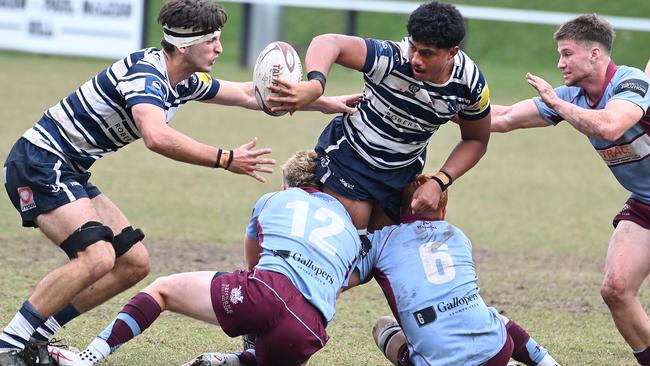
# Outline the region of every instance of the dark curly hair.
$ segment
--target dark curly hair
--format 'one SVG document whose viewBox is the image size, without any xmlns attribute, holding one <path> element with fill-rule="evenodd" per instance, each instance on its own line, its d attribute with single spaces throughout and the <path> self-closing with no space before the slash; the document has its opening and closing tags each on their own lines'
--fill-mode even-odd
<svg viewBox="0 0 650 366">
<path fill-rule="evenodd" d="M 158 16 L 157 20 L 161 25 L 171 27 L 189 28 L 196 31 L 204 31 L 208 33 L 221 29 L 225 24 L 227 20 L 227 15 L 222 6 L 215 1 L 209 0 L 167 0 L 162 7 Z M 166 51 L 173 51 L 175 47 L 162 39 L 161 44 Z"/>
<path fill-rule="evenodd" d="M 443 48 L 448 49 L 460 45 L 461 42 L 465 35 L 465 28 L 464 19 L 458 10 L 452 5 L 433 1 L 430 3 L 421 5 L 415 10 L 411 14 L 408 20 L 407 27 L 408 33 L 414 41 L 439 48 Z"/>
</svg>

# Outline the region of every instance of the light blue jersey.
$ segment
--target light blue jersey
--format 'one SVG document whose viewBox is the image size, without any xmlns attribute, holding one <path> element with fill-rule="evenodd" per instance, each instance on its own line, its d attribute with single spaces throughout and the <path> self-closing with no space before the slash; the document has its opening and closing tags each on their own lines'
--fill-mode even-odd
<svg viewBox="0 0 650 366">
<path fill-rule="evenodd" d="M 263 249 L 257 268 L 281 273 L 287 276 L 308 301 L 320 311 L 328 322 L 333 318 L 335 312 L 336 294 L 347 282 L 357 260 L 361 247 L 360 239 L 348 213 L 339 201 L 332 197 L 319 191 L 307 188 L 291 188 L 283 191 L 266 194 L 258 200 L 247 228 L 247 234 L 250 238 L 258 240 Z"/>
<path fill-rule="evenodd" d="M 345 115 L 343 120 L 345 136 L 350 144 L 368 164 L 381 169 L 394 169 L 405 167 L 420 158 L 420 166 L 424 166 L 424 154 L 429 140 L 439 127 L 452 117 L 457 115 L 466 120 L 477 120 L 487 116 L 490 111 L 488 86 L 482 74 L 474 62 L 462 50 L 455 56 L 453 70 L 449 80 L 442 84 L 437 84 L 418 80 L 414 77 L 408 58 L 408 41 L 397 42 L 366 39 L 367 57 L 363 69 L 365 85 L 363 96 L 356 113 Z"/>
<path fill-rule="evenodd" d="M 163 50 L 149 48 L 134 53 L 117 62 L 88 81 L 67 97 L 49 109 L 38 123 L 32 128 L 25 132 L 23 136 L 33 144 L 55 154 L 72 167 L 80 171 L 85 171 L 98 159 L 114 152 L 141 137 L 132 116 L 131 109 L 134 105 L 141 103 L 153 104 L 164 110 L 168 123 L 179 108 L 189 100 L 205 100 L 216 96 L 220 84 L 207 73 L 195 73 L 174 88 L 170 84 Z"/>
<path fill-rule="evenodd" d="M 625 100 L 635 104 L 644 111 L 643 117 L 617 140 L 612 142 L 592 137 L 588 137 L 591 143 L 622 186 L 632 193 L 630 197 L 650 205 L 650 159 L 647 159 L 650 154 L 650 94 L 648 90 L 650 80 L 641 70 L 625 66 L 620 66 L 610 63 L 608 67 L 606 79 L 601 99 L 594 105 L 590 105 L 583 89 L 578 87 L 561 86 L 555 89 L 558 96 L 562 99 L 583 108 L 590 110 L 604 109 L 608 102 L 615 100 Z M 555 125 L 564 119 L 550 108 L 538 97 L 533 99 L 542 117 L 550 124 Z"/>
<path fill-rule="evenodd" d="M 480 295 L 472 257 L 472 246 L 468 238 L 459 229 L 444 221 L 416 221 L 387 227 L 370 235 L 372 249 L 358 264 L 362 281 L 368 281 L 373 276 L 381 287 L 392 310 L 406 336 L 410 359 L 413 365 L 451 365 L 478 366 L 495 356 L 503 347 L 507 338 L 506 329 L 496 310 L 486 306 Z"/>
</svg>

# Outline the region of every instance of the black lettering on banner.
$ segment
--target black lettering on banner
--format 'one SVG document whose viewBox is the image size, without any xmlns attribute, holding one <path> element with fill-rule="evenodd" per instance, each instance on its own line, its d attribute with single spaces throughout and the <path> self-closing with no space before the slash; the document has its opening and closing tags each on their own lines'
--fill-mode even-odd
<svg viewBox="0 0 650 366">
<path fill-rule="evenodd" d="M 428 307 L 423 309 L 422 309 L 415 312 L 413 314 L 417 323 L 419 327 L 422 327 L 430 323 L 431 323 L 437 319 L 437 316 L 435 311 L 433 307 Z"/>
<path fill-rule="evenodd" d="M 74 9 L 71 0 L 46 0 L 45 5 L 46 9 L 50 11 L 64 13 L 73 13 Z"/>
<path fill-rule="evenodd" d="M 0 8 L 22 9 L 24 9 L 26 4 L 26 0 L 0 0 Z"/>
<path fill-rule="evenodd" d="M 34 20 L 29 22 L 28 28 L 29 30 L 29 34 L 38 36 L 42 36 L 51 37 L 53 34 L 53 29 L 52 25 L 41 21 Z"/>
<path fill-rule="evenodd" d="M 614 94 L 618 94 L 627 91 L 635 93 L 643 97 L 645 96 L 648 90 L 648 84 L 646 81 L 639 79 L 628 79 L 630 80 L 625 80 L 618 84 L 615 90 Z"/>
<path fill-rule="evenodd" d="M 111 1 L 87 0 L 83 2 L 83 10 L 84 14 L 91 15 L 99 16 L 116 17 L 130 17 L 132 10 L 132 4 L 128 1 Z"/>
</svg>

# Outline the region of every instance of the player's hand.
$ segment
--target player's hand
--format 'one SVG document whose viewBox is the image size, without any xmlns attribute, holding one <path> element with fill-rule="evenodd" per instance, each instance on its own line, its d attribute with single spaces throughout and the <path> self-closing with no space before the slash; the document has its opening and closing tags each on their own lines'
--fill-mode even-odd
<svg viewBox="0 0 650 366">
<path fill-rule="evenodd" d="M 542 78 L 527 72 L 526 77 L 527 81 L 532 87 L 536 89 L 542 101 L 546 104 L 551 108 L 554 108 L 555 102 L 559 99 L 553 87 L 546 81 Z"/>
<path fill-rule="evenodd" d="M 417 188 L 413 195 L 413 199 L 411 203 L 412 212 L 411 213 L 415 215 L 423 215 L 432 210 L 436 209 L 442 193 L 440 185 L 435 180 L 429 180 L 429 181 Z"/>
<path fill-rule="evenodd" d="M 279 96 L 266 98 L 271 102 L 281 103 L 282 105 L 271 108 L 272 111 L 287 111 L 292 114 L 296 111 L 302 109 L 316 101 L 323 93 L 321 84 L 317 81 L 305 81 L 293 83 L 275 78 L 274 81 L 279 85 L 277 86 L 271 84 L 267 87 L 273 92 L 279 94 Z"/>
<path fill-rule="evenodd" d="M 352 114 L 357 111 L 356 107 L 361 98 L 361 94 L 355 94 L 353 95 L 347 95 L 327 97 L 322 96 L 310 106 L 310 109 L 315 109 L 325 114 L 336 114 L 345 113 Z"/>
<path fill-rule="evenodd" d="M 263 148 L 255 150 L 253 149 L 257 143 L 257 136 L 249 142 L 233 150 L 233 159 L 228 169 L 230 171 L 237 174 L 244 174 L 252 177 L 261 182 L 266 182 L 266 178 L 260 175 L 259 173 L 272 173 L 273 169 L 266 165 L 273 165 L 277 162 L 273 159 L 261 157 L 264 155 L 271 153 L 273 149 L 267 148 Z"/>
</svg>

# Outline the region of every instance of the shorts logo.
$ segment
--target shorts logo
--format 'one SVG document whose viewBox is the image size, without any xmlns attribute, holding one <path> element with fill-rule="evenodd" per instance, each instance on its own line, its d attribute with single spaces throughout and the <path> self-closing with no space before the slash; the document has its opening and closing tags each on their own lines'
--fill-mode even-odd
<svg viewBox="0 0 650 366">
<path fill-rule="evenodd" d="M 37 207 L 36 206 L 33 196 L 33 193 L 30 187 L 20 187 L 17 189 L 20 200 L 21 213 Z"/>
<path fill-rule="evenodd" d="M 243 303 L 244 298 L 242 294 L 241 287 L 242 286 L 238 286 L 240 287 L 234 288 L 230 291 L 230 301 L 232 304 L 236 304 Z"/>
<path fill-rule="evenodd" d="M 230 304 L 228 295 L 230 291 L 230 287 L 229 284 L 221 284 L 221 300 L 222 306 L 226 314 L 231 314 L 234 312 Z"/>
</svg>

